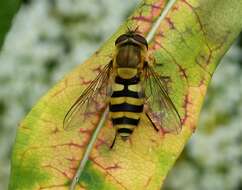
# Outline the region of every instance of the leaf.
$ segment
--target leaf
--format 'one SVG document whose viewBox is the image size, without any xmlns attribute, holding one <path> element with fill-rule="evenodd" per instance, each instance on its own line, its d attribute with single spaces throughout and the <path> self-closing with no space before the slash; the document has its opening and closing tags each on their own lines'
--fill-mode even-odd
<svg viewBox="0 0 242 190">
<path fill-rule="evenodd" d="M 20 3 L 20 1 L 18 0 L 10 0 L 6 1 L 1 1 L 0 4 L 1 9 L 0 16 L 0 48 L 1 48 L 5 37 L 11 25 L 11 24 L 13 17 L 17 11 L 19 7 Z"/>
<path fill-rule="evenodd" d="M 75 189 L 101 190 L 106 189 L 139 190 L 143 189 L 152 190 L 160 188 L 167 174 L 180 154 L 186 142 L 195 130 L 200 111 L 209 82 L 220 60 L 241 30 L 242 26 L 242 2 L 237 0 L 219 0 L 184 0 L 170 1 L 167 6 L 168 1 L 154 0 L 146 0 L 139 6 L 120 29 L 89 59 L 69 74 L 39 101 L 21 124 L 18 130 L 12 158 L 11 176 L 9 189 L 67 189 L 70 185 L 93 133 L 99 121 L 99 116 L 95 115 L 90 116 L 89 120 L 82 124 L 82 128 L 72 131 L 64 131 L 62 127 L 63 118 L 71 105 L 80 94 L 100 71 L 101 67 L 109 62 L 114 49 L 114 41 L 118 36 L 126 31 L 128 26 L 132 29 L 139 25 L 139 30 L 149 40 L 149 49 L 157 64 L 156 69 L 162 76 L 169 76 L 170 79 L 167 84 L 170 96 L 181 116 L 183 128 L 179 135 L 158 133 L 153 129 L 149 120 L 144 117 L 129 141 L 123 141 L 118 138 L 113 149 L 108 149 L 114 137 L 114 131 L 108 120 L 102 128 Z M 169 7 L 161 14 L 165 6 Z"/>
</svg>

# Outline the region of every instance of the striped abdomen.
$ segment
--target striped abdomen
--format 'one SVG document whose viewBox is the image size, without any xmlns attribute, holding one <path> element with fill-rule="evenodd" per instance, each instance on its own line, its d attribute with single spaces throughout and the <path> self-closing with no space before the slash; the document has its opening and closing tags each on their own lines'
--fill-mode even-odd
<svg viewBox="0 0 242 190">
<path fill-rule="evenodd" d="M 141 89 L 140 78 L 136 76 L 130 79 L 124 79 L 119 76 L 116 76 L 114 85 L 112 86 L 112 90 L 113 92 L 111 96 L 110 107 L 110 113 L 112 121 L 112 122 L 118 133 L 121 137 L 127 137 L 132 133 L 134 128 L 138 125 L 143 108 L 144 100 L 141 94 Z"/>
</svg>

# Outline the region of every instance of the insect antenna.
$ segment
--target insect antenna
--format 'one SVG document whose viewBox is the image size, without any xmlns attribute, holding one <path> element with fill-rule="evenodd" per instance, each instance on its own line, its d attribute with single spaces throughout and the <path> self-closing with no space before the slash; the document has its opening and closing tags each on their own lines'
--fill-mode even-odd
<svg viewBox="0 0 242 190">
<path fill-rule="evenodd" d="M 128 26 L 127 27 L 127 32 L 126 33 L 128 34 L 139 33 L 139 26 L 137 26 L 133 29 Z"/>
</svg>

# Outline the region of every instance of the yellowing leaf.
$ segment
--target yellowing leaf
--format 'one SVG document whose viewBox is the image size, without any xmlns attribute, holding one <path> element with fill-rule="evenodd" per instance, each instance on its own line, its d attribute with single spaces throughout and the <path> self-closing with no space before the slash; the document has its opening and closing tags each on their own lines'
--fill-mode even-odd
<svg viewBox="0 0 242 190">
<path fill-rule="evenodd" d="M 209 81 L 219 61 L 242 28 L 242 2 L 238 0 L 219 0 L 183 0 L 171 1 L 155 0 L 146 0 L 138 7 L 123 26 L 89 59 L 69 74 L 39 101 L 19 127 L 12 157 L 12 166 L 9 190 L 20 189 L 26 190 L 43 189 L 68 189 L 71 183 L 94 131 L 100 120 L 99 116 L 93 115 L 78 129 L 67 131 L 63 130 L 62 122 L 65 115 L 72 104 L 100 71 L 102 67 L 110 61 L 115 47 L 114 40 L 128 28 L 137 28 L 149 40 L 149 52 L 154 58 L 157 65 L 155 69 L 162 75 L 170 78 L 167 84 L 170 96 L 180 114 L 183 128 L 179 135 L 171 134 L 161 134 L 156 132 L 149 121 L 144 115 L 141 122 L 132 135 L 129 141 L 123 141 L 118 138 L 113 149 L 109 148 L 113 140 L 115 131 L 108 119 L 99 134 L 77 185 L 75 189 L 90 190 L 109 190 L 113 189 L 128 190 L 154 190 L 160 188 L 168 172 L 181 152 L 187 140 L 195 130 L 199 114 Z"/>
</svg>

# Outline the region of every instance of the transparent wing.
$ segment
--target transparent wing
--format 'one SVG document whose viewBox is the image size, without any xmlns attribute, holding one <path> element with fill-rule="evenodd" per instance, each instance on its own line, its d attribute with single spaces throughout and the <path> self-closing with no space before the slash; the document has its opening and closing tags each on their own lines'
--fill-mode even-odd
<svg viewBox="0 0 242 190">
<path fill-rule="evenodd" d="M 165 132 L 179 133 L 181 129 L 181 120 L 178 112 L 175 106 L 169 96 L 167 92 L 165 77 L 164 78 L 162 77 L 153 70 L 153 68 L 147 65 L 145 68 L 145 74 L 144 72 L 145 77 L 144 84 L 144 89 L 147 107 L 148 107 L 146 114 L 149 118 L 156 129 L 160 128 Z"/>
<path fill-rule="evenodd" d="M 65 130 L 70 130 L 74 128 L 80 127 L 80 126 L 90 115 L 94 115 L 99 113 L 105 109 L 107 105 L 107 101 L 109 86 L 109 80 L 112 68 L 112 60 L 109 64 L 104 67 L 98 75 L 91 83 L 83 92 L 80 96 L 74 103 L 66 114 L 63 121 L 63 126 Z"/>
</svg>

